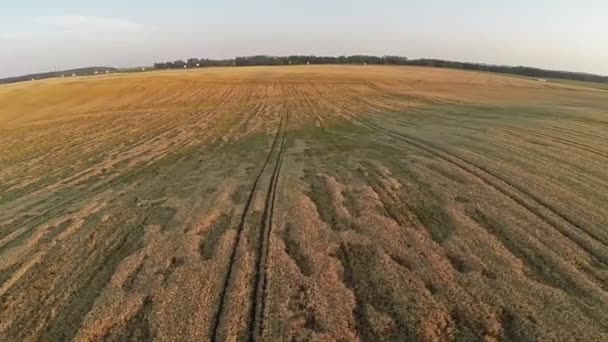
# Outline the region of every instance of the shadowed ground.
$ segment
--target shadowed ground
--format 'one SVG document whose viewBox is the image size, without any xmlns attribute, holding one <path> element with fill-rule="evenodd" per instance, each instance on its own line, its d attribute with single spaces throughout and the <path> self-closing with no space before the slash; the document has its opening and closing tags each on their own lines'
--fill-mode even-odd
<svg viewBox="0 0 608 342">
<path fill-rule="evenodd" d="M 577 84 L 546 83 L 475 72 L 405 67 L 314 67 L 208 69 L 55 80 L 0 86 L 0 340 L 243 340 L 438 340 L 465 341 L 608 340 L 608 146 L 608 91 Z"/>
</svg>

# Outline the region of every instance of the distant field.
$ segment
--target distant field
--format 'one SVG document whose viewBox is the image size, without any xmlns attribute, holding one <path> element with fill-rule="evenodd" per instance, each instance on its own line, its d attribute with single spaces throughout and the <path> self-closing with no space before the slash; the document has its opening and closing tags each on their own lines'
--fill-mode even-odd
<svg viewBox="0 0 608 342">
<path fill-rule="evenodd" d="M 154 340 L 165 341 L 208 340 L 444 340 L 465 341 L 608 340 L 608 91 L 598 89 L 454 70 L 405 67 L 305 66 L 236 68 L 115 75 L 101 78 L 69 78 L 0 86 L 0 340 Z"/>
<path fill-rule="evenodd" d="M 604 83 L 590 82 L 586 82 L 570 80 L 556 79 L 549 79 L 550 82 L 565 84 L 575 85 L 583 87 L 595 88 L 599 89 L 608 90 L 608 84 Z"/>
</svg>

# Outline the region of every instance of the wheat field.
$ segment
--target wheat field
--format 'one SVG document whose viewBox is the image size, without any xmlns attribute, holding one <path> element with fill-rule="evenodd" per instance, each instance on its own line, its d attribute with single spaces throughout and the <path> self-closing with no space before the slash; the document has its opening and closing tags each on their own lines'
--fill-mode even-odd
<svg viewBox="0 0 608 342">
<path fill-rule="evenodd" d="M 299 66 L 201 69 L 51 80 L 0 86 L 0 340 L 21 341 L 227 340 L 364 341 L 380 340 L 467 341 L 608 340 L 608 91 L 579 84 L 560 84 L 474 72 L 410 67 Z"/>
</svg>

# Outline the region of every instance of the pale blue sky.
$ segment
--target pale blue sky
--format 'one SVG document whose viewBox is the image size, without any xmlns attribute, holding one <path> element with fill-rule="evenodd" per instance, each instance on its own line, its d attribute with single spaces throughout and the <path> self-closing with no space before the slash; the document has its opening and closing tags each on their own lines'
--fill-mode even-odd
<svg viewBox="0 0 608 342">
<path fill-rule="evenodd" d="M 339 55 L 346 54 L 396 54 L 412 58 L 427 57 L 500 64 L 536 66 L 546 68 L 597 73 L 608 75 L 608 0 L 513 0 L 509 1 L 473 0 L 450 1 L 446 0 L 412 1 L 403 0 L 349 1 L 311 0 L 287 1 L 201 0 L 163 1 L 157 0 L 109 1 L 58 0 L 48 1 L 21 0 L 3 2 L 0 12 L 0 77 L 25 73 L 94 65 L 123 66 L 148 65 L 156 61 L 193 57 L 217 58 L 256 54 L 288 55 L 293 54 Z"/>
</svg>

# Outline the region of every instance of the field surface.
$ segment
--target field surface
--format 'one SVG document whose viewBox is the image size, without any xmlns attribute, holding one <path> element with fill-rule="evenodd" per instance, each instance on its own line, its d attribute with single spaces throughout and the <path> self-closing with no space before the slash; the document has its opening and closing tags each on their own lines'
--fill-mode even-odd
<svg viewBox="0 0 608 342">
<path fill-rule="evenodd" d="M 41 81 L 0 86 L 0 341 L 248 340 L 341 341 L 364 340 L 477 341 L 608 340 L 608 91 L 578 84 L 545 83 L 490 74 L 409 67 L 299 67 L 205 69 Z"/>
</svg>

